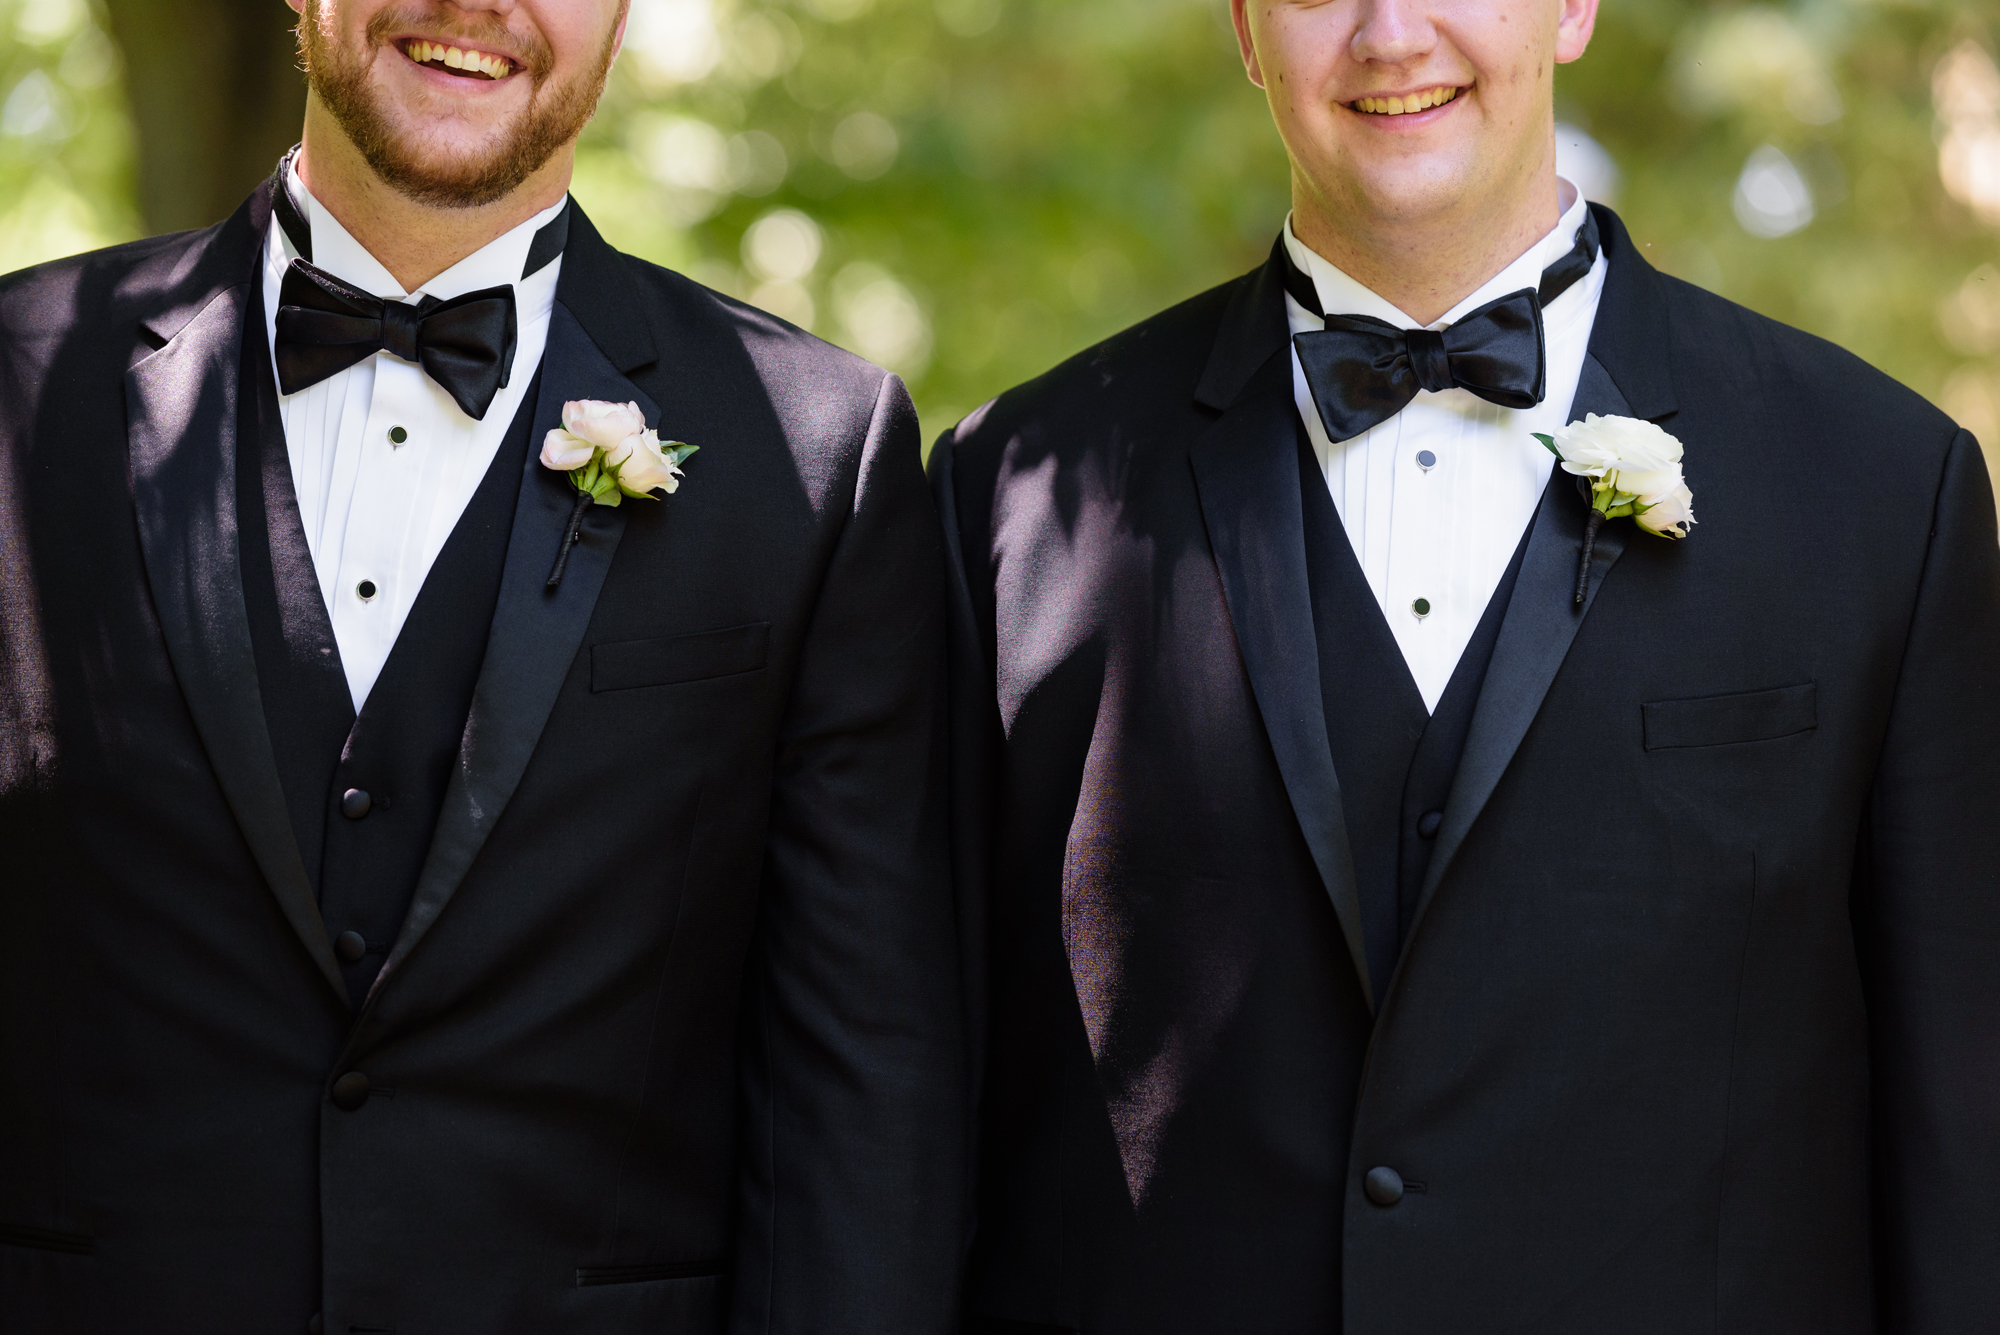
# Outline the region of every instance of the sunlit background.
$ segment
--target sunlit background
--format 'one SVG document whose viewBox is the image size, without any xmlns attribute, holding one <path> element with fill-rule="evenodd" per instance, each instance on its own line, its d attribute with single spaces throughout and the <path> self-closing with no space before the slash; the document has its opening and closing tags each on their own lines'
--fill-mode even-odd
<svg viewBox="0 0 2000 1335">
<path fill-rule="evenodd" d="M 765 308 L 904 374 L 932 435 L 986 398 L 1139 317 L 1252 267 L 1265 256 L 1287 208 L 1286 166 L 1259 93 L 1242 78 L 1223 0 L 635 0 L 627 49 L 581 150 L 575 195 L 612 242 Z M 1842 343 L 1942 405 L 1992 448 L 2000 442 L 2000 19 L 1995 5 L 1896 0 L 1811 0 L 1783 8 L 1674 0 L 1606 0 L 1590 54 L 1558 77 L 1564 169 L 1592 196 L 1615 204 L 1653 261 L 1676 275 Z M 296 83 L 255 77 L 284 69 L 282 0 L 0 0 L 0 271 L 223 214 L 294 131 Z"/>
</svg>

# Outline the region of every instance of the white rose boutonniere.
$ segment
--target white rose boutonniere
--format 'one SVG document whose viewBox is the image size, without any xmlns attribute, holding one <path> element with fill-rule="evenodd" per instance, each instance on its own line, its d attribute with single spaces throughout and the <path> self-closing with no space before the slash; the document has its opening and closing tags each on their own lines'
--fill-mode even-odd
<svg viewBox="0 0 2000 1335">
<path fill-rule="evenodd" d="M 541 463 L 552 470 L 566 473 L 578 494 L 558 557 L 546 585 L 552 589 L 560 584 L 570 551 L 579 536 L 582 518 L 592 504 L 617 507 L 626 497 L 656 499 L 654 492 L 676 493 L 682 474 L 679 465 L 700 448 L 675 441 L 661 443 L 655 430 L 648 428 L 636 403 L 619 404 L 606 401 L 567 401 L 562 412 L 562 426 L 548 432 L 541 450 Z"/>
<path fill-rule="evenodd" d="M 1648 532 L 1670 539 L 1684 538 L 1693 524 L 1692 495 L 1682 476 L 1683 445 L 1655 423 L 1635 418 L 1589 414 L 1582 422 L 1572 423 L 1553 434 L 1533 433 L 1559 460 L 1563 469 L 1589 486 L 1591 507 L 1582 552 L 1574 603 L 1581 607 L 1587 595 L 1589 570 L 1597 532 L 1606 520 L 1628 516 Z"/>
</svg>

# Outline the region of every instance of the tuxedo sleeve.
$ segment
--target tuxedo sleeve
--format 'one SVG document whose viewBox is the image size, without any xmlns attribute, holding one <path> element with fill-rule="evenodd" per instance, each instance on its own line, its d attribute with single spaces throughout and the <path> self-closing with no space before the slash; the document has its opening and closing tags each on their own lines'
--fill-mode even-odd
<svg viewBox="0 0 2000 1335">
<path fill-rule="evenodd" d="M 1936 1335 L 1987 1328 L 2000 1310 L 2000 561 L 1993 495 L 1977 443 L 1962 431 L 1949 450 L 1936 503 L 1930 542 L 1872 799 L 1856 907 L 1858 937 L 1868 974 L 1872 1050 L 1875 1220 L 1881 1330 L 1899 1335 Z"/>
<path fill-rule="evenodd" d="M 954 1327 L 965 1201 L 966 1073 L 957 944 L 946 829 L 943 560 L 936 517 L 925 488 L 916 417 L 900 381 L 887 377 L 875 402 L 845 523 L 823 577 L 781 732 L 756 945 L 746 983 L 742 1142 L 743 1186 L 731 1329 L 737 1335 L 931 1335 Z"/>
</svg>

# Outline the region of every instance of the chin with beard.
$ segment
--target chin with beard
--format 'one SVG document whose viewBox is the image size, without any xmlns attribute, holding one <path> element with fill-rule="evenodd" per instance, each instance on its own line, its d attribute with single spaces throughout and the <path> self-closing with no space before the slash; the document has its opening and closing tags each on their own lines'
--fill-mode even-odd
<svg viewBox="0 0 2000 1335">
<path fill-rule="evenodd" d="M 299 50 L 309 86 L 377 175 L 403 195 L 420 204 L 446 208 L 473 208 L 495 203 L 517 188 L 559 149 L 577 137 L 596 109 L 616 51 L 615 27 L 595 64 L 560 85 L 551 83 L 552 51 L 536 37 L 525 44 L 501 24 L 486 25 L 486 36 L 468 30 L 449 34 L 482 49 L 516 52 L 514 77 L 531 79 L 534 88 L 527 108 L 499 130 L 483 149 L 443 155 L 427 144 L 420 126 L 410 127 L 368 79 L 374 60 L 385 52 L 387 34 L 400 28 L 420 26 L 423 17 L 407 11 L 384 11 L 369 22 L 363 52 L 348 51 L 331 41 L 321 22 L 322 0 L 308 0 L 298 22 Z"/>
</svg>

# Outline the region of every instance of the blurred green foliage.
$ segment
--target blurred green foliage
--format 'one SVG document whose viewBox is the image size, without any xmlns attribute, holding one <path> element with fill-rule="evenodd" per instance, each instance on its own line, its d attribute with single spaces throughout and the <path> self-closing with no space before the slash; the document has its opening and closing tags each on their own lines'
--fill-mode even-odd
<svg viewBox="0 0 2000 1335">
<path fill-rule="evenodd" d="M 580 149 L 576 195 L 614 242 L 796 320 L 905 374 L 932 435 L 989 396 L 1126 324 L 1261 262 L 1288 208 L 1287 167 L 1260 94 L 1242 76 L 1223 0 L 635 0 L 630 36 L 602 110 Z M 1557 78 L 1564 158 L 1591 194 L 1611 198 L 1661 268 L 1844 344 L 1944 404 L 1991 445 L 2000 439 L 2000 81 L 1992 62 L 2000 15 L 1962 0 L 1804 0 L 1781 8 L 1688 0 L 1606 0 L 1590 53 Z M 90 0 L 0 0 L 0 264 L 2 268 L 135 233 L 130 146 L 112 52 Z"/>
<path fill-rule="evenodd" d="M 100 13 L 84 0 L 0 0 L 0 147 L 0 271 L 142 234 L 133 185 L 133 138 L 119 81 L 123 64 Z"/>
</svg>

